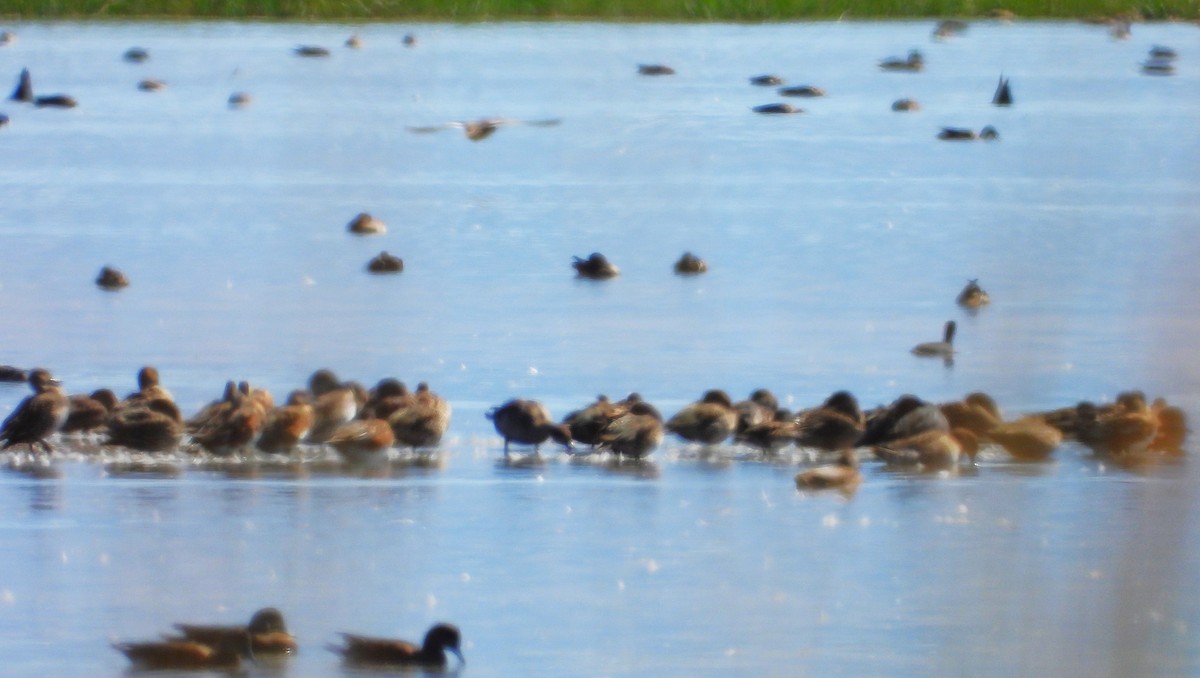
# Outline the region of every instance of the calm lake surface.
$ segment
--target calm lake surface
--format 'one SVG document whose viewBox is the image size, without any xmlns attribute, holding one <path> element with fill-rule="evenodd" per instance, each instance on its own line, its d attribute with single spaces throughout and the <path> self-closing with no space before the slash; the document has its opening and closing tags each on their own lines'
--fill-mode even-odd
<svg viewBox="0 0 1200 678">
<path fill-rule="evenodd" d="M 248 380 L 282 397 L 321 366 L 371 386 L 385 375 L 429 383 L 455 406 L 439 468 L 399 470 L 381 479 L 339 474 L 237 476 L 192 468 L 173 478 L 112 477 L 64 442 L 56 480 L 0 473 L 0 651 L 6 676 L 124 675 L 128 663 L 109 642 L 153 638 L 176 621 L 242 623 L 260 606 L 281 607 L 303 650 L 283 669 L 250 668 L 252 675 L 327 676 L 340 670 L 324 646 L 341 630 L 414 639 L 441 619 L 461 626 L 469 676 L 1200 675 L 1200 473 L 1192 459 L 1135 473 L 1109 466 L 1069 442 L 1046 464 L 1017 464 L 995 451 L 955 476 L 892 473 L 870 462 L 854 497 L 796 492 L 797 459 L 768 463 L 737 446 L 706 453 L 671 439 L 636 473 L 547 451 L 543 466 L 506 468 L 486 410 L 514 396 L 540 399 L 559 417 L 596 397 L 638 391 L 668 416 L 715 386 L 739 398 L 767 386 L 796 410 L 848 388 L 869 408 L 910 392 L 938 402 L 985 389 L 1012 416 L 1140 388 L 1200 416 L 1200 33 L 1194 25 L 1134 25 L 1130 40 L 1114 41 L 1103 27 L 1069 23 L 972 23 L 966 35 L 935 43 L 930 22 L 750 25 L 483 24 L 479 25 L 9 24 L 18 41 L 0 49 L 0 78 L 30 68 L 36 93 L 70 93 L 81 105 L 65 112 L 3 102 L 12 123 L 0 130 L 0 363 L 51 368 L 69 393 L 133 390 L 136 370 L 153 363 L 187 415 L 219 396 L 226 379 Z M 493 116 L 562 124 L 506 127 L 476 144 L 455 129 L 417 135 L 407 128 Z M 953 366 L 909 355 L 911 345 L 938 338 L 947 319 L 960 323 Z M 827 90 L 824 99 L 786 100 L 746 79 L 767 72 Z M 575 280 L 570 257 L 603 251 L 623 272 L 604 284 Z M 1139 70 L 1153 44 L 1180 52 L 1174 76 L 1150 77 Z M 967 279 L 978 278 L 994 303 L 972 316 L 953 304 Z M 942 125 L 999 129 L 997 142 L 938 142 Z M 918 48 L 927 59 L 921 74 L 881 72 L 877 61 Z M 690 280 L 671 275 L 671 264 L 686 249 L 705 257 L 711 272 Z M 382 249 L 405 258 L 401 276 L 368 276 L 363 266 Z M 345 224 L 363 210 L 388 223 L 387 235 L 356 239 Z M 122 268 L 133 284 L 117 294 L 92 284 L 104 264 Z M 805 107 L 803 115 L 757 116 L 750 107 L 782 100 Z M 1011 78 L 1015 106 L 989 105 L 999 75 Z M 29 393 L 19 384 L 0 386 L 0 417 Z M 674 77 L 637 76 L 638 63 L 671 64 Z M 329 46 L 328 59 L 294 57 L 297 44 Z M 892 100 L 918 98 L 922 112 L 892 113 Z M 145 64 L 121 60 L 132 45 L 150 50 Z M 243 110 L 225 105 L 235 90 L 255 97 Z M 141 78 L 166 80 L 163 92 L 138 92 Z M 362 50 L 341 47 L 357 31 Z"/>
</svg>

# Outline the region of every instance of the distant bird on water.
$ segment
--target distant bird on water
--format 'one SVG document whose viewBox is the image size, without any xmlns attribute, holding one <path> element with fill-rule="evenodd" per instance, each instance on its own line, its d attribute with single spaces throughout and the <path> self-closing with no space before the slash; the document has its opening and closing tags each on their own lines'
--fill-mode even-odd
<svg viewBox="0 0 1200 678">
<path fill-rule="evenodd" d="M 620 274 L 619 268 L 613 264 L 602 254 L 594 252 L 586 258 L 574 257 L 572 265 L 576 271 L 578 277 L 596 280 L 612 279 Z"/>
<path fill-rule="evenodd" d="M 977 279 L 971 279 L 959 294 L 956 299 L 956 303 L 961 306 L 968 309 L 977 309 L 990 303 L 990 295 L 980 287 Z"/>
<path fill-rule="evenodd" d="M 641 75 L 652 76 L 675 75 L 675 70 L 668 66 L 660 64 L 640 64 L 638 67 L 638 73 Z"/>
<path fill-rule="evenodd" d="M 2 450 L 20 444 L 28 444 L 31 452 L 39 447 L 48 453 L 54 450 L 45 440 L 60 429 L 67 419 L 69 412 L 68 398 L 59 387 L 59 383 L 46 369 L 36 368 L 30 372 L 28 382 L 35 393 L 24 399 L 0 426 L 0 441 L 4 442 Z"/>
<path fill-rule="evenodd" d="M 486 118 L 473 121 L 453 121 L 431 126 L 411 126 L 407 128 L 413 133 L 431 133 L 446 129 L 462 129 L 466 137 L 472 141 L 479 141 L 491 136 L 499 127 L 521 125 L 543 127 L 555 126 L 561 123 L 560 119 L 524 120 L 501 118 Z"/>
<path fill-rule="evenodd" d="M 891 71 L 899 71 L 916 72 L 922 70 L 924 65 L 924 58 L 921 52 L 915 49 L 910 51 L 906 58 L 902 59 L 893 57 L 884 60 L 880 62 L 879 67 L 884 70 Z"/>
<path fill-rule="evenodd" d="M 442 668 L 448 663 L 446 653 L 450 652 L 465 664 L 461 649 L 461 633 L 455 625 L 439 623 L 428 630 L 421 646 L 405 641 L 341 633 L 342 645 L 328 645 L 328 649 L 340 655 L 346 664 L 358 666 L 383 666 L 401 668 Z"/>
</svg>

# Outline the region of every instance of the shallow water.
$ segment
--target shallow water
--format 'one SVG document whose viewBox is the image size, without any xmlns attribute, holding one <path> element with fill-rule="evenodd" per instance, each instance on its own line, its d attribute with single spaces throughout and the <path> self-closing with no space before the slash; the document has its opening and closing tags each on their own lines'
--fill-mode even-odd
<svg viewBox="0 0 1200 678">
<path fill-rule="evenodd" d="M 0 363 L 50 366 L 72 394 L 107 385 L 124 394 L 141 364 L 156 364 L 186 413 L 218 396 L 226 379 L 247 379 L 282 396 L 320 366 L 371 385 L 384 375 L 431 383 L 456 409 L 440 468 L 398 470 L 386 478 L 271 472 L 248 478 L 191 467 L 175 478 L 109 477 L 101 465 L 71 457 L 55 481 L 0 474 L 0 643 L 10 675 L 122 674 L 127 662 L 107 642 L 153 637 L 174 621 L 239 622 L 263 605 L 280 606 L 304 647 L 285 675 L 328 675 L 338 664 L 321 646 L 341 630 L 417 638 L 438 619 L 462 626 L 470 675 L 842 675 L 1184 674 L 1200 672 L 1196 467 L 1182 462 L 1136 473 L 1109 467 L 1070 443 L 1048 464 L 1014 464 L 993 453 L 958 477 L 899 475 L 871 466 L 853 499 L 795 492 L 796 463 L 762 463 L 733 448 L 713 459 L 671 440 L 640 470 L 549 457 L 534 469 L 505 468 L 485 410 L 515 395 L 542 399 L 558 416 L 602 393 L 640 392 L 668 415 L 713 386 L 741 397 L 765 385 L 799 409 L 848 388 L 868 407 L 910 392 L 938 401 L 985 389 L 1012 415 L 1141 388 L 1200 416 L 1195 216 L 1200 213 L 1200 77 L 1196 26 L 1138 24 L 1127 42 L 1084 24 L 975 22 L 962 38 L 932 43 L 929 22 L 732 25 L 502 24 L 498 25 L 16 24 L 17 43 L 0 49 L 0 74 L 30 68 L 38 92 L 68 92 L 81 102 L 74 111 L 38 110 L 5 101 L 0 164 Z M 780 98 L 746 80 L 766 71 L 828 91 L 797 116 L 761 117 L 748 109 Z M 476 144 L 455 130 L 415 135 L 406 128 L 487 116 L 563 121 L 555 127 L 511 126 Z M 602 284 L 573 280 L 569 257 L 601 250 L 622 268 L 622 277 Z M 912 344 L 938 338 L 945 319 L 960 321 L 954 366 L 909 356 Z M 1182 54 L 1175 76 L 1147 77 L 1138 68 L 1152 44 L 1169 44 Z M 979 278 L 994 304 L 970 316 L 952 303 L 967 278 Z M 927 58 L 922 74 L 881 73 L 876 61 L 918 47 Z M 998 127 L 999 142 L 937 142 L 940 126 Z M 686 249 L 706 257 L 712 271 L 692 280 L 670 275 L 671 263 Z M 383 248 L 406 259 L 400 277 L 369 277 L 362 267 Z M 388 223 L 386 236 L 354 239 L 344 225 L 362 210 Z M 90 282 L 104 264 L 124 269 L 133 285 L 113 295 Z M 1015 106 L 988 105 L 999 74 L 1012 78 Z M 298 59 L 289 50 L 303 42 L 331 46 L 330 59 Z M 27 394 L 24 386 L 0 385 L 0 416 Z M 637 63 L 670 63 L 675 77 L 637 77 Z M 921 113 L 892 114 L 889 103 L 905 95 L 922 101 Z M 128 65 L 119 56 L 133 44 L 150 50 L 150 62 Z M 145 76 L 169 82 L 160 94 L 135 90 Z M 224 104 L 234 90 L 255 96 L 243 111 Z M 365 40 L 360 52 L 339 47 L 353 30 Z"/>
</svg>

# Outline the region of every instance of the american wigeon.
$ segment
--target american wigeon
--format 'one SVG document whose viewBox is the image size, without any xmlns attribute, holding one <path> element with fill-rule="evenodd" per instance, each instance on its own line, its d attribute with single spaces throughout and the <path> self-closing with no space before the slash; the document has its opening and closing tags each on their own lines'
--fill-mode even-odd
<svg viewBox="0 0 1200 678">
<path fill-rule="evenodd" d="M 242 657 L 248 655 L 249 634 L 244 633 L 239 637 L 226 638 L 216 647 L 190 640 L 168 640 L 132 643 L 114 643 L 113 647 L 125 655 L 136 669 L 155 671 L 201 670 L 234 670 L 240 668 Z"/>
<path fill-rule="evenodd" d="M 693 275 L 707 272 L 708 268 L 707 263 L 702 259 L 689 252 L 685 252 L 674 264 L 674 273 L 681 275 Z"/>
<path fill-rule="evenodd" d="M 1014 421 L 1001 423 L 988 430 L 984 436 L 985 440 L 998 444 L 1016 459 L 1024 461 L 1038 461 L 1046 459 L 1062 444 L 1063 436 L 1061 431 L 1036 417 L 1025 417 Z"/>
<path fill-rule="evenodd" d="M 379 419 L 358 420 L 348 422 L 338 427 L 325 442 L 337 451 L 348 463 L 355 464 L 371 465 L 386 459 L 386 453 L 395 440 L 393 431 L 387 420 Z"/>
<path fill-rule="evenodd" d="M 863 434 L 865 425 L 865 417 L 855 396 L 847 391 L 837 391 L 827 398 L 822 405 L 814 409 L 802 412 L 795 417 L 796 427 L 796 442 L 798 446 L 828 451 L 835 451 L 852 448 Z"/>
<path fill-rule="evenodd" d="M 314 420 L 313 425 L 306 439 L 307 442 L 318 444 L 326 442 L 337 428 L 354 419 L 360 408 L 360 403 L 352 384 L 340 382 L 332 370 L 320 369 L 313 373 L 309 381 L 309 389 L 313 396 L 313 404 Z"/>
<path fill-rule="evenodd" d="M 600 434 L 597 446 L 599 450 L 607 450 L 619 456 L 634 459 L 641 459 L 652 453 L 662 442 L 664 435 L 664 428 L 661 413 L 647 402 L 641 401 L 632 404 L 625 413 L 612 420 Z"/>
<path fill-rule="evenodd" d="M 361 212 L 350 221 L 347 226 L 347 230 L 351 233 L 361 235 L 368 235 L 383 234 L 388 231 L 385 223 L 366 212 Z"/>
<path fill-rule="evenodd" d="M 971 279 L 955 298 L 958 305 L 968 309 L 977 309 L 990 303 L 990 295 L 978 285 L 978 279 Z"/>
<path fill-rule="evenodd" d="M 1002 422 L 1002 416 L 998 407 L 992 397 L 982 392 L 973 392 L 960 401 L 954 401 L 940 404 L 939 408 L 951 428 L 962 428 L 970 431 L 978 437 L 982 437 Z"/>
<path fill-rule="evenodd" d="M 307 435 L 313 424 L 313 413 L 310 394 L 303 390 L 296 390 L 290 393 L 284 405 L 274 409 L 269 413 L 256 443 L 257 449 L 270 453 L 287 453 L 294 449 Z"/>
<path fill-rule="evenodd" d="M 441 440 L 449 426 L 452 410 L 450 403 L 444 398 L 434 393 L 425 382 L 420 382 L 410 402 L 390 413 L 386 419 L 393 431 L 397 445 L 410 447 L 414 449 L 436 446 Z"/>
<path fill-rule="evenodd" d="M 0 441 L 5 442 L 0 449 L 6 449 L 21 444 L 27 444 L 31 452 L 39 448 L 51 453 L 52 448 L 46 440 L 60 429 L 65 422 L 69 413 L 69 400 L 59 387 L 59 382 L 52 377 L 49 371 L 37 367 L 29 373 L 28 382 L 34 393 L 22 400 L 10 415 L 0 425 Z"/>
<path fill-rule="evenodd" d="M 107 426 L 108 431 L 105 443 L 148 452 L 163 452 L 175 449 L 178 445 L 184 432 L 184 427 L 180 420 L 180 413 L 173 403 L 163 400 L 155 400 L 142 407 L 120 408 L 110 417 Z"/>
<path fill-rule="evenodd" d="M 448 663 L 446 652 L 454 654 L 461 662 L 465 663 L 461 648 L 461 633 L 455 625 L 439 623 L 428 630 L 421 647 L 406 641 L 342 633 L 342 646 L 328 645 L 328 649 L 340 655 L 345 663 L 349 665 L 440 668 Z"/>
<path fill-rule="evenodd" d="M 114 392 L 106 388 L 95 390 L 90 394 L 77 394 L 69 397 L 69 413 L 60 431 L 64 433 L 85 433 L 102 429 L 107 425 L 111 413 L 117 409 L 119 402 Z"/>
</svg>

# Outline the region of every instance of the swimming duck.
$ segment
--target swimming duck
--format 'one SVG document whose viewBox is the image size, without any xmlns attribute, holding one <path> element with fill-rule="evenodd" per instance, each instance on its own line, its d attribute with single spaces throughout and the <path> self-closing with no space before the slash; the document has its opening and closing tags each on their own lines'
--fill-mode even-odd
<svg viewBox="0 0 1200 678">
<path fill-rule="evenodd" d="M 668 420 L 666 429 L 686 440 L 707 445 L 721 444 L 737 430 L 738 414 L 729 395 L 721 390 L 714 389 L 706 392 L 700 400 L 687 406 Z"/>
<path fill-rule="evenodd" d="M 707 265 L 705 261 L 690 252 L 686 252 L 674 263 L 674 273 L 681 275 L 693 275 L 707 272 Z"/>
<path fill-rule="evenodd" d="M 243 92 L 234 92 L 229 97 L 227 101 L 228 105 L 231 109 L 242 108 L 248 106 L 253 101 L 253 97 L 249 93 Z"/>
<path fill-rule="evenodd" d="M 561 120 L 555 119 L 533 120 L 527 121 L 503 118 L 486 118 L 474 121 L 457 121 L 444 123 L 439 125 L 411 127 L 407 128 L 414 133 L 429 133 L 449 128 L 458 128 L 463 130 L 465 136 L 472 141 L 480 141 L 490 136 L 498 129 L 503 126 L 522 125 L 542 127 L 554 126 L 560 124 Z"/>
<path fill-rule="evenodd" d="M 306 57 L 326 57 L 330 56 L 330 50 L 321 46 L 309 45 L 301 45 L 294 48 L 294 52 L 297 56 Z"/>
<path fill-rule="evenodd" d="M 448 429 L 451 417 L 452 409 L 448 401 L 433 392 L 425 382 L 420 382 L 417 387 L 410 404 L 396 409 L 386 418 L 394 434 L 396 444 L 409 447 L 413 449 L 437 446 Z"/>
<path fill-rule="evenodd" d="M 34 102 L 34 97 L 30 74 L 28 68 L 23 68 L 19 76 L 18 84 L 8 99 L 20 102 Z"/>
<path fill-rule="evenodd" d="M 225 639 L 216 647 L 189 640 L 169 640 L 133 643 L 114 643 L 113 647 L 125 655 L 136 669 L 157 671 L 196 670 L 232 670 L 240 667 L 242 657 L 248 655 L 249 634 L 242 634 L 241 637 Z"/>
<path fill-rule="evenodd" d="M 915 49 L 910 51 L 906 58 L 902 59 L 893 57 L 884 60 L 880 62 L 879 67 L 884 70 L 893 71 L 905 71 L 914 72 L 922 70 L 924 65 L 924 59 L 921 52 Z"/>
<path fill-rule="evenodd" d="M 749 80 L 752 85 L 761 86 L 777 86 L 783 84 L 783 79 L 778 76 L 766 74 L 752 77 Z"/>
<path fill-rule="evenodd" d="M 910 350 L 914 354 L 920 356 L 951 357 L 954 352 L 953 345 L 953 341 L 956 331 L 956 322 L 952 320 L 946 322 L 942 341 L 938 342 L 927 342 L 916 345 Z"/>
<path fill-rule="evenodd" d="M 358 34 L 353 34 L 347 38 L 344 43 L 344 46 L 351 49 L 361 49 L 363 42 Z"/>
<path fill-rule="evenodd" d="M 386 251 L 380 251 L 382 252 L 369 260 L 366 267 L 368 272 L 377 274 L 394 273 L 399 273 L 404 271 L 404 261 L 399 257 L 392 255 Z"/>
<path fill-rule="evenodd" d="M 796 418 L 796 442 L 798 446 L 829 451 L 836 451 L 854 447 L 863 434 L 866 420 L 855 396 L 847 391 L 838 391 L 830 396 L 817 408 L 800 413 Z"/>
<path fill-rule="evenodd" d="M 68 399 L 59 387 L 59 383 L 46 369 L 36 368 L 29 373 L 28 382 L 34 393 L 22 400 L 10 415 L 0 425 L 0 439 L 5 443 L 0 449 L 6 449 L 23 443 L 28 444 L 31 452 L 39 447 L 48 453 L 54 451 L 46 439 L 58 431 L 65 422 L 69 413 L 69 404 Z"/>
<path fill-rule="evenodd" d="M 845 492 L 852 492 L 861 482 L 862 478 L 859 470 L 857 457 L 852 449 L 845 449 L 841 453 L 836 464 L 818 466 L 798 473 L 794 479 L 798 489 L 807 490 L 836 489 Z"/>
<path fill-rule="evenodd" d="M 975 140 L 979 136 L 972 130 L 965 128 L 944 127 L 938 134 L 937 138 L 943 140 Z"/>
<path fill-rule="evenodd" d="M 632 404 L 625 413 L 611 421 L 599 436 L 597 448 L 610 451 L 614 454 L 631 459 L 641 459 L 650 454 L 661 444 L 664 434 L 662 417 L 656 408 L 643 400 Z"/>
<path fill-rule="evenodd" d="M 1172 48 L 1166 46 L 1154 45 L 1149 52 L 1149 58 L 1157 60 L 1166 60 L 1171 61 L 1177 59 L 1178 56 L 1176 51 Z"/>
<path fill-rule="evenodd" d="M 25 370 L 9 365 L 0 365 L 0 382 L 20 383 L 28 381 L 28 374 Z"/>
<path fill-rule="evenodd" d="M 671 75 L 675 74 L 675 70 L 669 66 L 658 64 L 639 64 L 637 70 L 640 75 L 653 76 Z"/>
<path fill-rule="evenodd" d="M 504 439 L 504 452 L 506 459 L 509 454 L 509 445 L 513 442 L 526 445 L 533 445 L 535 454 L 542 443 L 550 438 L 570 449 L 571 445 L 571 436 L 569 427 L 563 424 L 556 424 L 545 407 L 537 401 L 521 399 L 514 399 L 492 409 L 485 415 L 492 421 L 496 430 Z"/>
<path fill-rule="evenodd" d="M 765 104 L 753 107 L 752 110 L 757 113 L 771 115 L 780 115 L 803 113 L 804 110 L 787 103 L 773 103 L 769 104 Z"/>
<path fill-rule="evenodd" d="M 378 419 L 356 420 L 340 425 L 331 435 L 326 443 L 333 448 L 347 461 L 352 464 L 368 464 L 376 462 L 383 458 L 387 450 L 396 440 L 393 431 L 387 420 Z"/>
<path fill-rule="evenodd" d="M 968 25 L 965 21 L 953 19 L 947 19 L 938 22 L 932 34 L 935 39 L 944 39 L 961 35 L 967 31 Z"/>
<path fill-rule="evenodd" d="M 418 44 L 418 40 L 416 36 L 412 33 L 408 33 L 403 36 L 402 40 L 402 44 L 406 47 L 414 47 Z"/>
<path fill-rule="evenodd" d="M 125 274 L 114 268 L 106 266 L 102 268 L 95 281 L 96 285 L 103 289 L 113 291 L 128 287 L 129 281 Z"/>
<path fill-rule="evenodd" d="M 407 641 L 363 636 L 341 632 L 343 641 L 341 646 L 329 645 L 328 649 L 340 655 L 346 664 L 361 666 L 385 666 L 438 668 L 447 665 L 446 651 L 454 654 L 461 662 L 466 663 L 461 651 L 461 637 L 459 629 L 451 624 L 439 623 L 428 630 L 420 647 Z"/>
<path fill-rule="evenodd" d="M 778 94 L 782 96 L 812 98 L 825 96 L 826 92 L 821 88 L 813 86 L 806 85 L 802 86 L 785 87 L 778 90 Z"/>
<path fill-rule="evenodd" d="M 585 259 L 574 256 L 572 266 L 577 272 L 577 277 L 596 280 L 612 279 L 620 274 L 619 268 L 613 264 L 602 254 L 596 252 L 591 254 Z"/>
<path fill-rule="evenodd" d="M 140 47 L 132 47 L 124 52 L 123 57 L 124 60 L 132 63 L 141 63 L 149 60 L 150 56 L 148 50 Z"/>
<path fill-rule="evenodd" d="M 1142 72 L 1149 75 L 1172 75 L 1175 71 L 1175 66 L 1173 60 L 1169 59 L 1152 58 L 1142 63 Z"/>
<path fill-rule="evenodd" d="M 999 137 L 998 131 L 992 126 L 989 125 L 982 128 L 979 134 L 979 138 L 986 141 L 990 141 L 997 140 Z"/>
<path fill-rule="evenodd" d="M 383 234 L 387 232 L 386 225 L 380 220 L 375 218 L 368 213 L 362 212 L 357 215 L 347 224 L 347 230 L 351 233 L 362 235 L 372 235 Z"/>
<path fill-rule="evenodd" d="M 297 648 L 296 638 L 287 631 L 282 613 L 277 608 L 264 608 L 255 612 L 247 625 L 202 625 L 179 623 L 173 625 L 179 636 L 168 639 L 175 641 L 190 641 L 213 647 L 232 645 L 240 648 L 245 656 L 265 654 L 293 654 Z M 248 634 L 250 643 L 245 642 Z M 252 654 L 244 653 L 247 648 Z"/>
<path fill-rule="evenodd" d="M 956 298 L 956 303 L 960 306 L 970 309 L 977 309 L 990 303 L 990 295 L 980 287 L 977 279 L 971 279 L 962 290 Z"/>
<path fill-rule="evenodd" d="M 156 79 L 144 79 L 138 82 L 137 88 L 141 91 L 150 92 L 155 92 L 160 91 L 166 88 L 166 84 L 164 81 Z"/>
<path fill-rule="evenodd" d="M 11 31 L 5 30 L 0 32 L 0 46 L 7 46 L 14 43 L 16 40 L 16 34 Z"/>
<path fill-rule="evenodd" d="M 902 98 L 893 102 L 891 109 L 898 112 L 906 112 L 919 111 L 921 107 L 918 101 L 908 98 Z"/>
<path fill-rule="evenodd" d="M 73 97 L 63 94 L 48 95 L 36 96 L 33 101 L 35 106 L 41 108 L 74 108 L 79 104 Z"/>
<path fill-rule="evenodd" d="M 86 395 L 82 394 L 69 396 L 69 410 L 67 418 L 60 430 L 63 433 L 85 433 L 104 428 L 107 424 L 110 416 L 119 406 L 119 402 L 114 392 L 107 388 L 103 388 Z"/>
<path fill-rule="evenodd" d="M 302 390 L 294 390 L 289 395 L 284 405 L 274 409 L 268 414 L 260 434 L 255 444 L 258 449 L 270 453 L 286 453 L 291 451 L 305 438 L 312 426 L 314 417 L 309 392 Z"/>
</svg>

